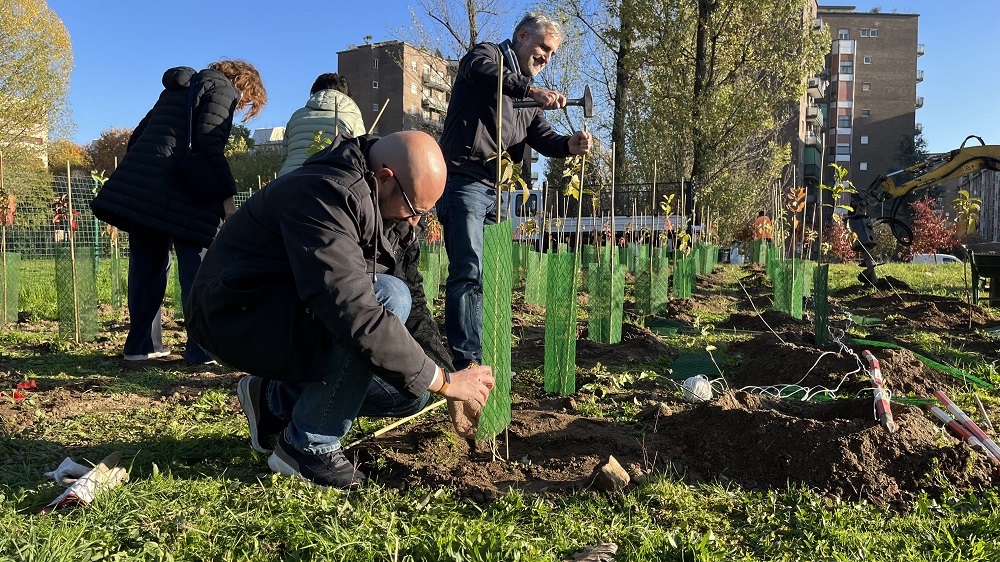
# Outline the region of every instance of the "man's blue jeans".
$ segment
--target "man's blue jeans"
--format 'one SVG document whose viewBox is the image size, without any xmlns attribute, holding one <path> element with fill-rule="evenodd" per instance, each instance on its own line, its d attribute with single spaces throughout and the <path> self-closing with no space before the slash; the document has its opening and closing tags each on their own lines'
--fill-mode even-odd
<svg viewBox="0 0 1000 562">
<path fill-rule="evenodd" d="M 371 417 L 404 417 L 418 412 L 427 404 L 430 394 L 414 399 L 407 397 L 372 372 L 370 363 L 356 352 L 343 345 L 337 345 L 328 360 L 327 367 L 321 381 L 307 384 L 272 381 L 268 387 L 268 406 L 280 419 L 291 420 L 283 436 L 297 450 L 316 455 L 327 453 L 341 448 L 341 439 L 349 432 L 355 418 L 360 415 Z M 411 309 L 411 295 L 405 283 L 396 277 L 380 273 L 373 285 L 377 299 L 404 324 Z"/>
<path fill-rule="evenodd" d="M 446 184 L 444 194 L 436 205 L 444 233 L 444 239 L 449 261 L 449 272 L 446 284 L 445 319 L 446 334 L 452 351 L 456 369 L 465 369 L 471 362 L 482 363 L 482 273 L 484 226 L 496 224 L 496 192 L 494 188 L 481 182 L 468 179 L 449 179 Z"/>
</svg>

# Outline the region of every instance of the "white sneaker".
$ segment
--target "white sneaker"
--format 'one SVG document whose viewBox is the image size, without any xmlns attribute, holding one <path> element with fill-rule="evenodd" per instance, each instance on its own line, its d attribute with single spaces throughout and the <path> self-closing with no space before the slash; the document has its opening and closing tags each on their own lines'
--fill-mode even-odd
<svg viewBox="0 0 1000 562">
<path fill-rule="evenodd" d="M 124 360 L 129 361 L 142 361 L 161 358 L 169 356 L 172 352 L 168 349 L 164 349 L 163 351 L 147 353 L 148 354 L 128 354 L 124 355 Z"/>
</svg>

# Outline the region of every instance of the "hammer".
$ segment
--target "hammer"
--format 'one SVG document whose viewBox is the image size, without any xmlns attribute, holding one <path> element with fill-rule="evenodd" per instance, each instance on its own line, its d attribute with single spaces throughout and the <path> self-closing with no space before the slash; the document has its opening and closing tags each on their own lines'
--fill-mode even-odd
<svg viewBox="0 0 1000 562">
<path fill-rule="evenodd" d="M 583 97 L 575 99 L 567 99 L 566 106 L 578 106 L 583 107 L 583 113 L 585 118 L 589 118 L 593 117 L 593 100 L 589 84 L 585 88 Z M 513 101 L 513 108 L 541 107 L 539 103 L 533 100 L 524 100 L 522 101 Z"/>
</svg>

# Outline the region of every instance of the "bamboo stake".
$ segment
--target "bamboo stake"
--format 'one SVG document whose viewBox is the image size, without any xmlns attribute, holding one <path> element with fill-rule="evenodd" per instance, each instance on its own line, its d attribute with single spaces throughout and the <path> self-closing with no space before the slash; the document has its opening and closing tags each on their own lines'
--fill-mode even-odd
<svg viewBox="0 0 1000 562">
<path fill-rule="evenodd" d="M 610 278 L 609 282 L 612 289 L 609 292 L 609 319 L 613 306 L 613 285 L 615 269 L 615 264 L 617 260 L 617 233 L 615 203 L 616 179 L 615 175 L 616 171 L 615 161 L 616 151 L 616 143 L 612 142 L 611 178 L 610 197 L 611 239 L 610 243 L 611 247 L 609 253 Z"/>
<path fill-rule="evenodd" d="M 650 312 L 652 314 L 652 298 L 654 251 L 654 239 L 656 212 L 656 188 L 657 178 L 657 163 L 654 159 L 653 182 L 651 192 L 650 242 L 649 247 L 649 280 Z"/>
<path fill-rule="evenodd" d="M 367 134 L 372 134 L 377 126 L 379 120 L 385 110 L 387 106 L 391 99 L 386 99 L 374 122 L 367 132 Z"/>
<path fill-rule="evenodd" d="M 497 160 L 496 199 L 496 205 L 495 209 L 497 216 L 498 225 L 500 221 L 501 193 L 502 161 L 503 147 L 502 120 L 503 98 L 503 87 L 504 57 L 502 54 L 499 59 L 499 67 L 497 85 L 497 122 L 496 120 L 497 132 L 496 150 Z"/>
<path fill-rule="evenodd" d="M 432 411 L 446 404 L 448 400 L 440 400 L 428 406 L 419 412 L 396 421 L 368 435 L 363 436 L 347 445 L 342 448 L 346 450 L 373 439 L 411 421 L 423 416 Z"/>
<path fill-rule="evenodd" d="M 78 296 L 75 254 L 75 244 L 73 228 L 73 205 L 70 163 L 67 161 L 67 195 L 68 217 L 70 248 L 71 274 L 71 281 L 73 304 L 74 326 L 74 340 L 79 345 L 81 336 L 80 331 L 80 320 Z"/>
</svg>

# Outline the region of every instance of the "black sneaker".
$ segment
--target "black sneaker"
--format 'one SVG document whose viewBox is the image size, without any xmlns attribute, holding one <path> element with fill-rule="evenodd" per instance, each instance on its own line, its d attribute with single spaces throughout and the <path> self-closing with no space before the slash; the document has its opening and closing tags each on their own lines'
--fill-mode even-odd
<svg viewBox="0 0 1000 562">
<path fill-rule="evenodd" d="M 360 486 L 366 478 L 365 474 L 347 459 L 342 449 L 319 455 L 308 454 L 295 450 L 282 436 L 268 460 L 268 466 L 274 471 L 287 476 L 295 476 L 322 486 L 334 487 L 348 489 L 354 489 Z"/>
<path fill-rule="evenodd" d="M 249 375 L 241 378 L 237 386 L 237 395 L 240 403 L 248 420 L 252 446 L 257 452 L 266 453 L 273 451 L 278 437 L 288 423 L 273 414 L 267 404 L 266 395 L 266 381 L 260 377 Z"/>
</svg>

